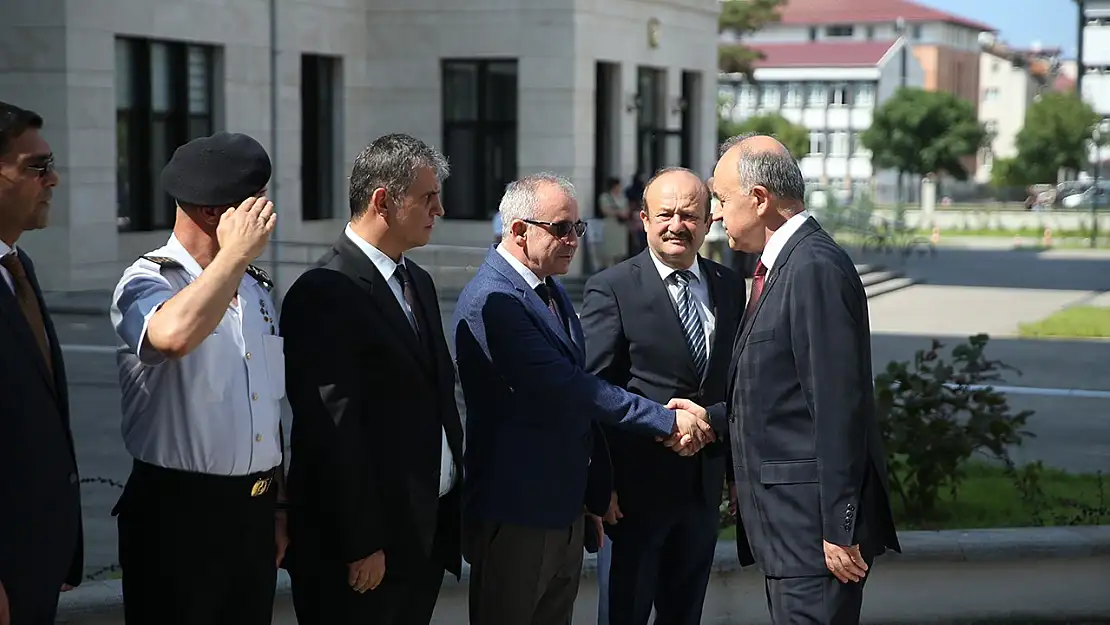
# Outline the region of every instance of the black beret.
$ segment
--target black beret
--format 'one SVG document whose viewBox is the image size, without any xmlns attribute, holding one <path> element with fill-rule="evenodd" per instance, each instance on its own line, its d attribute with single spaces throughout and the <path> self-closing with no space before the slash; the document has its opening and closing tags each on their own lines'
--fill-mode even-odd
<svg viewBox="0 0 1110 625">
<path fill-rule="evenodd" d="M 197 138 L 177 148 L 160 175 L 163 189 L 178 202 L 195 206 L 216 207 L 236 205 L 246 199 L 255 195 L 268 184 L 272 171 L 270 158 L 261 144 L 247 135 L 235 133 L 219 132 L 209 137 Z"/>
</svg>

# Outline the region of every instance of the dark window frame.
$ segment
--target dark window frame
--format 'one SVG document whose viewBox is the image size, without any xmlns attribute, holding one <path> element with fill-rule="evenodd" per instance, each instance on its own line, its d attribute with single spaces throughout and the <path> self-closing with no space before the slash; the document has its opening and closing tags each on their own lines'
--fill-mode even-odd
<svg viewBox="0 0 1110 625">
<path fill-rule="evenodd" d="M 191 139 L 193 125 L 201 129 L 199 136 L 211 135 L 215 128 L 215 61 L 216 46 L 186 42 L 119 36 L 126 47 L 131 71 L 129 78 L 131 97 L 130 107 L 116 107 L 117 154 L 117 207 L 118 228 L 122 231 L 146 231 L 172 229 L 176 213 L 173 199 L 162 191 L 157 180 L 165 163 L 154 163 L 155 127 L 162 124 L 168 159 L 176 148 Z M 154 112 L 152 89 L 154 72 L 152 64 L 152 48 L 156 43 L 167 46 L 169 105 L 165 112 Z M 190 112 L 188 60 L 191 47 L 203 52 L 206 72 L 204 88 L 206 92 L 205 112 Z"/>
<path fill-rule="evenodd" d="M 519 61 L 516 57 L 442 58 L 440 63 L 441 95 L 441 132 L 444 153 L 450 161 L 468 160 L 473 168 L 470 197 L 460 197 L 458 187 L 452 186 L 452 176 L 444 183 L 443 195 L 446 218 L 464 220 L 488 220 L 495 214 L 505 186 L 517 177 L 519 137 Z M 453 119 L 448 113 L 453 98 L 448 88 L 447 74 L 454 67 L 466 67 L 474 69 L 476 77 L 475 94 L 477 106 L 472 119 Z M 491 66 L 513 66 L 514 93 L 510 94 L 514 103 L 506 119 L 493 119 L 490 111 L 489 98 Z M 496 179 L 495 165 L 489 162 L 488 151 L 496 145 L 506 146 L 507 162 L 502 162 L 500 179 Z M 473 133 L 473 142 L 470 153 L 464 153 L 462 147 L 453 147 L 453 137 L 460 131 Z"/>
<path fill-rule="evenodd" d="M 302 115 L 301 146 L 301 215 L 303 221 L 316 221 L 336 218 L 339 199 L 336 150 L 340 137 L 339 111 L 337 105 L 341 96 L 339 92 L 342 73 L 342 60 L 338 57 L 316 54 L 301 54 L 301 111 Z"/>
</svg>

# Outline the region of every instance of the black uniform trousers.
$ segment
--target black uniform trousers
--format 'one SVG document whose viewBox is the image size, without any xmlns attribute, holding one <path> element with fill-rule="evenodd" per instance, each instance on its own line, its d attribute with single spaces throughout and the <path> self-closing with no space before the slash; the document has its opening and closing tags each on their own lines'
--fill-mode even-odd
<svg viewBox="0 0 1110 625">
<path fill-rule="evenodd" d="M 118 516 L 119 547 L 126 625 L 270 625 L 272 618 L 277 573 L 275 527 L 277 485 L 271 480 L 274 470 L 245 476 L 222 476 L 176 471 L 136 461 L 123 493 L 112 514 Z M 260 494 L 260 484 L 269 486 Z"/>
</svg>

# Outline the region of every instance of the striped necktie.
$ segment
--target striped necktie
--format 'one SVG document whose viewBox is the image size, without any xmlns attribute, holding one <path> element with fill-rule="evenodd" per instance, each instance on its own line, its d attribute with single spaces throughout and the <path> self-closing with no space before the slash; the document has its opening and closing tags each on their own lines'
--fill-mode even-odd
<svg viewBox="0 0 1110 625">
<path fill-rule="evenodd" d="M 692 272 L 685 270 L 677 270 L 672 275 L 675 282 L 680 288 L 679 305 L 679 314 L 687 344 L 700 377 L 704 377 L 707 364 L 707 348 L 703 326 L 696 308 L 697 304 L 690 288 L 690 279 L 696 279 Z"/>
</svg>

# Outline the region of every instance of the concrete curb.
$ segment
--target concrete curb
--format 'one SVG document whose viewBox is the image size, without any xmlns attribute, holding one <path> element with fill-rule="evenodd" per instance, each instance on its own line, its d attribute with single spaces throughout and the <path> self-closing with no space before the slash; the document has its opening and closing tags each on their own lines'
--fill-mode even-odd
<svg viewBox="0 0 1110 625">
<path fill-rule="evenodd" d="M 900 533 L 899 538 L 903 548 L 903 554 L 891 552 L 880 557 L 880 562 L 887 561 L 908 564 L 1020 561 L 1110 556 L 1110 525 L 1089 526 L 935 531 L 909 531 Z M 116 579 L 86 583 L 71 592 L 62 594 L 59 604 L 59 616 L 68 618 L 117 610 L 122 606 L 121 580 Z M 737 561 L 734 541 L 724 538 L 717 545 L 714 568 L 715 575 L 730 575 L 743 571 L 743 575 L 758 574 L 754 567 L 742 568 Z M 583 579 L 597 579 L 596 555 L 586 554 L 583 566 Z M 291 590 L 287 572 L 279 571 L 277 596 L 287 596 Z M 445 575 L 444 585 L 456 585 L 468 582 L 469 568 L 464 562 L 462 578 L 459 582 L 450 574 Z"/>
</svg>

